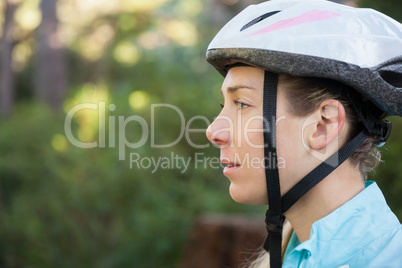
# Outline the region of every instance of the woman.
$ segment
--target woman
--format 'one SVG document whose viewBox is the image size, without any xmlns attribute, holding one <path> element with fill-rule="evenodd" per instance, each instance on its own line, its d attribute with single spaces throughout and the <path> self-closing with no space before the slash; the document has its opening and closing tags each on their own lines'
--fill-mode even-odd
<svg viewBox="0 0 402 268">
<path fill-rule="evenodd" d="M 222 163 L 227 165 L 223 171 L 230 181 L 230 195 L 238 202 L 252 204 L 270 204 L 265 218 L 269 235 L 263 248 L 270 252 L 257 261 L 263 267 L 268 258 L 271 267 L 303 267 L 402 267 L 402 226 L 387 205 L 380 190 L 374 182 L 365 181 L 367 173 L 381 160 L 377 148 L 386 142 L 391 130 L 391 124 L 383 119 L 388 115 L 402 115 L 402 24 L 374 10 L 353 8 L 322 0 L 273 0 L 246 9 L 224 26 L 211 43 L 207 52 L 207 59 L 225 78 L 221 91 L 225 100 L 222 111 L 207 130 L 207 138 L 220 147 Z M 285 217 L 293 229 L 283 227 Z M 288 229 L 291 236 L 282 232 Z"/>
</svg>

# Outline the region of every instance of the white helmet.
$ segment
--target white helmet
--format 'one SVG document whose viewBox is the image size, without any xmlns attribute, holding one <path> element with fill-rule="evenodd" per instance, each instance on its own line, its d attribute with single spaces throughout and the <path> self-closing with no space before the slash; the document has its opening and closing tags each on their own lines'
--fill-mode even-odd
<svg viewBox="0 0 402 268">
<path fill-rule="evenodd" d="M 402 25 L 391 18 L 371 9 L 360 9 L 346 6 L 323 0 L 273 0 L 257 5 L 249 6 L 225 25 L 216 36 L 210 44 L 207 51 L 207 60 L 225 76 L 225 67 L 237 62 L 241 62 L 260 67 L 276 73 L 281 73 L 297 76 L 327 78 L 341 82 L 355 89 L 366 97 L 383 111 L 390 115 L 402 115 Z"/>
</svg>

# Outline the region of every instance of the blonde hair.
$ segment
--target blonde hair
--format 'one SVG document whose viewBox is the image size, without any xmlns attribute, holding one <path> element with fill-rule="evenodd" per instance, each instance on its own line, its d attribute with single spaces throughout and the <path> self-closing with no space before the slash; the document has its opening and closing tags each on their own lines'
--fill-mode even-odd
<svg viewBox="0 0 402 268">
<path fill-rule="evenodd" d="M 269 268 L 270 266 L 270 254 L 264 250 L 262 250 L 258 253 L 257 254 L 256 259 L 252 262 L 242 267 L 245 268 Z M 282 234 L 282 260 L 284 257 L 284 255 L 289 242 L 292 234 L 293 233 L 293 229 L 289 221 L 285 220 L 283 227 Z"/>
</svg>

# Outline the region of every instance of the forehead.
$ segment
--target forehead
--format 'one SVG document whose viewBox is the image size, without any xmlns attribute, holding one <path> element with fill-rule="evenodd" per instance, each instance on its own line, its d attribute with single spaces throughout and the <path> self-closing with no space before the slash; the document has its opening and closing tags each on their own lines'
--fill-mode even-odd
<svg viewBox="0 0 402 268">
<path fill-rule="evenodd" d="M 264 80 L 264 70 L 259 68 L 253 67 L 240 66 L 238 67 L 234 67 L 229 70 L 222 85 L 222 91 L 228 91 L 229 88 L 239 88 L 243 87 L 248 88 L 262 89 Z"/>
</svg>

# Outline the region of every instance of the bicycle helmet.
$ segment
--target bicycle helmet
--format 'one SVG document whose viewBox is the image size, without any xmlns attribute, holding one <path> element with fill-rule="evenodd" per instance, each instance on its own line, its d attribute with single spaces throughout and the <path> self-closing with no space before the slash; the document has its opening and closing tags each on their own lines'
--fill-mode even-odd
<svg viewBox="0 0 402 268">
<path fill-rule="evenodd" d="M 276 135 L 275 131 L 276 109 L 276 95 L 278 74 L 285 74 L 313 78 L 345 97 L 352 103 L 364 127 L 361 132 L 337 152 L 312 171 L 282 197 L 280 193 L 279 177 L 277 167 L 270 168 L 266 165 L 266 177 L 269 208 L 265 219 L 269 235 L 263 248 L 271 251 L 271 267 L 279 267 L 281 263 L 281 231 L 284 218 L 283 213 L 289 208 L 302 196 L 347 159 L 369 135 L 375 135 L 381 143 L 385 142 L 390 133 L 391 127 L 390 123 L 375 117 L 371 111 L 374 107 L 389 115 L 402 115 L 402 25 L 388 16 L 371 9 L 355 8 L 323 0 L 273 0 L 256 5 L 250 6 L 237 15 L 222 28 L 209 45 L 206 56 L 208 60 L 224 77 L 230 67 L 237 64 L 259 67 L 265 69 L 264 87 L 263 124 L 264 131 L 265 155 L 276 155 Z M 371 105 L 368 109 L 361 106 L 363 98 Z"/>
</svg>

